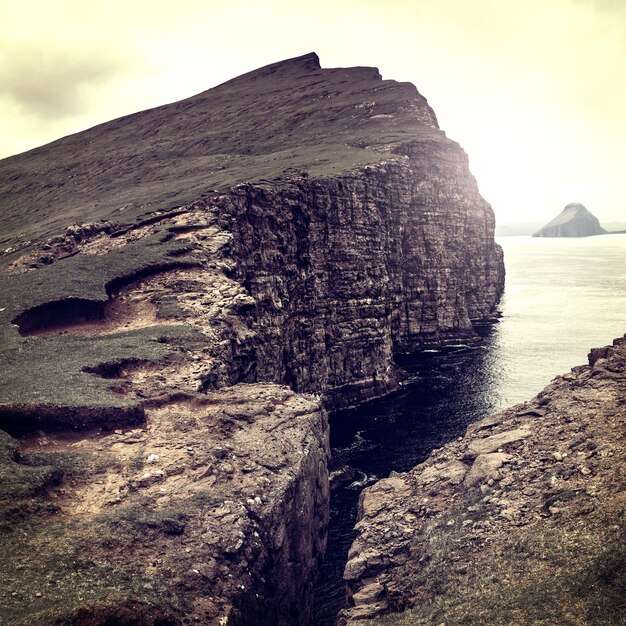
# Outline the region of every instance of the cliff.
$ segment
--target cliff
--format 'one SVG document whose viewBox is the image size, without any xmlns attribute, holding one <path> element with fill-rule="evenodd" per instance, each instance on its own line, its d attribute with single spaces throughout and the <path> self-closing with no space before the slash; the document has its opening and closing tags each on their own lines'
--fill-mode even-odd
<svg viewBox="0 0 626 626">
<path fill-rule="evenodd" d="M 606 234 L 606 230 L 600 226 L 598 219 L 583 205 L 579 203 L 569 203 L 559 215 L 539 230 L 533 234 L 533 237 L 579 237 Z"/>
<path fill-rule="evenodd" d="M 361 496 L 357 538 L 351 549 L 344 575 L 350 588 L 352 606 L 345 611 L 339 623 L 414 624 L 581 625 L 623 623 L 623 601 L 626 584 L 624 557 L 626 512 L 623 487 L 626 378 L 626 337 L 609 346 L 589 352 L 589 363 L 557 378 L 534 399 L 471 425 L 464 437 L 433 452 L 427 461 L 404 474 L 395 474 L 365 490 Z"/>
<path fill-rule="evenodd" d="M 474 340 L 473 323 L 491 319 L 505 279 L 500 248 L 493 242 L 493 215 L 470 174 L 465 153 L 438 128 L 434 113 L 412 85 L 383 80 L 374 68 L 322 69 L 313 54 L 264 67 L 189 99 L 116 120 L 0 162 L 0 200 L 2 204 L 0 425 L 7 433 L 1 467 L 2 587 L 11 591 L 0 617 L 6 624 L 107 623 L 178 624 L 190 619 L 206 623 L 304 623 L 309 609 L 305 596 L 324 548 L 328 509 L 326 408 L 345 406 L 389 392 L 398 384 L 393 354 L 449 341 Z"/>
</svg>

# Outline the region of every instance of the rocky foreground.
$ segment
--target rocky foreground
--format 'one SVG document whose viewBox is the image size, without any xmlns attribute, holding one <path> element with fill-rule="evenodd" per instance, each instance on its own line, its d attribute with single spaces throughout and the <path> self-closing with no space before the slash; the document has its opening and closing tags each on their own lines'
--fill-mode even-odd
<svg viewBox="0 0 626 626">
<path fill-rule="evenodd" d="M 448 342 L 477 340 L 472 324 L 491 319 L 504 285 L 503 253 L 493 240 L 494 214 L 479 193 L 464 151 L 439 129 L 435 114 L 413 85 L 383 79 L 375 68 L 322 69 L 315 53 L 264 67 L 186 100 L 121 118 L 0 162 L 0 429 L 0 620 L 3 624 L 56 625 L 307 624 L 312 579 L 324 550 L 329 509 L 327 408 L 345 407 L 387 393 L 399 385 L 394 355 Z"/>
<path fill-rule="evenodd" d="M 342 613 L 340 624 L 435 625 L 487 624 L 492 625 L 614 625 L 626 623 L 624 602 L 626 597 L 626 484 L 623 478 L 626 459 L 626 338 L 620 338 L 611 346 L 590 351 L 588 364 L 557 378 L 532 400 L 471 425 L 465 436 L 433 452 L 427 461 L 407 473 L 395 474 L 365 490 L 361 496 L 357 538 L 351 549 L 344 576 L 349 587 L 351 607 Z"/>
</svg>

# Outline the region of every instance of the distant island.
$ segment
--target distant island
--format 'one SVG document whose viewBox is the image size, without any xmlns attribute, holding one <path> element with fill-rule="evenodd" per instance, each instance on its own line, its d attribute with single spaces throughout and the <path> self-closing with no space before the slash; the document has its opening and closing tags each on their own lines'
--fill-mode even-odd
<svg viewBox="0 0 626 626">
<path fill-rule="evenodd" d="M 600 224 L 598 219 L 581 203 L 569 203 L 559 215 L 543 227 L 533 234 L 533 237 L 583 237 L 608 233 Z"/>
<path fill-rule="evenodd" d="M 544 223 L 536 222 L 510 222 L 502 223 L 496 222 L 495 233 L 496 237 L 523 236 L 530 236 L 542 227 Z M 613 221 L 602 223 L 608 234 L 613 234 L 626 233 L 626 222 Z"/>
</svg>

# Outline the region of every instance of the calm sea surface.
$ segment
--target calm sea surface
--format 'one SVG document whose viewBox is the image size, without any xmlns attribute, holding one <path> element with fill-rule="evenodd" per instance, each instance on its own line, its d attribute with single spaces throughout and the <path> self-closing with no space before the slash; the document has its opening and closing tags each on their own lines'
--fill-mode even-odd
<svg viewBox="0 0 626 626">
<path fill-rule="evenodd" d="M 331 417 L 331 444 L 335 463 L 348 465 L 358 470 L 358 483 L 371 482 L 394 471 L 406 471 L 426 458 L 431 450 L 462 434 L 469 423 L 515 403 L 530 399 L 555 376 L 585 362 L 589 348 L 603 346 L 626 332 L 626 235 L 607 235 L 587 238 L 552 238 L 506 237 L 498 239 L 504 250 L 507 275 L 505 293 L 499 307 L 502 314 L 500 323 L 484 330 L 484 342 L 477 348 L 458 347 L 408 358 L 400 364 L 410 373 L 409 380 L 398 393 L 354 410 L 341 412 Z M 354 537 L 353 528 L 361 484 L 355 484 L 336 491 L 331 500 L 331 519 L 327 555 L 316 591 L 314 626 L 332 626 L 339 609 L 345 604 L 341 577 L 349 547 Z"/>
</svg>

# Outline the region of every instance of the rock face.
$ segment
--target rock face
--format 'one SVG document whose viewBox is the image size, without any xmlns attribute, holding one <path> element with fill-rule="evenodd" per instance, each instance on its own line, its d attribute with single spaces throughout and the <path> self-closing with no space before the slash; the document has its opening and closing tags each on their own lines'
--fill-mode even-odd
<svg viewBox="0 0 626 626">
<path fill-rule="evenodd" d="M 0 467 L 1 579 L 11 598 L 0 607 L 0 621 L 10 624 L 199 623 L 306 623 L 308 608 L 306 593 L 324 548 L 328 509 L 328 438 L 325 408 L 342 407 L 389 392 L 398 382 L 392 355 L 450 341 L 474 340 L 473 323 L 491 319 L 505 280 L 500 248 L 493 241 L 494 217 L 469 171 L 465 152 L 439 130 L 434 113 L 412 85 L 383 80 L 374 68 L 322 69 L 313 54 L 259 69 L 185 101 L 122 118 L 0 162 L 2 252 L 0 258 L 0 425 L 7 433 Z M 13 567 L 17 553 L 24 563 L 19 572 Z"/>
<path fill-rule="evenodd" d="M 579 203 L 569 203 L 557 217 L 533 234 L 533 237 L 582 237 L 602 234 L 606 234 L 606 230 L 600 226 L 598 219 L 583 205 Z"/>
<path fill-rule="evenodd" d="M 520 624 L 618 624 L 623 622 L 623 599 L 626 586 L 625 554 L 626 502 L 622 485 L 625 460 L 623 437 L 626 420 L 626 337 L 609 346 L 591 351 L 588 366 L 581 366 L 558 378 L 532 400 L 469 426 L 465 437 L 433 452 L 428 460 L 405 474 L 395 474 L 365 490 L 361 496 L 357 538 L 351 549 L 345 573 L 351 596 L 351 607 L 344 611 L 339 623 L 374 623 L 381 614 L 390 613 L 384 624 Z"/>
</svg>

